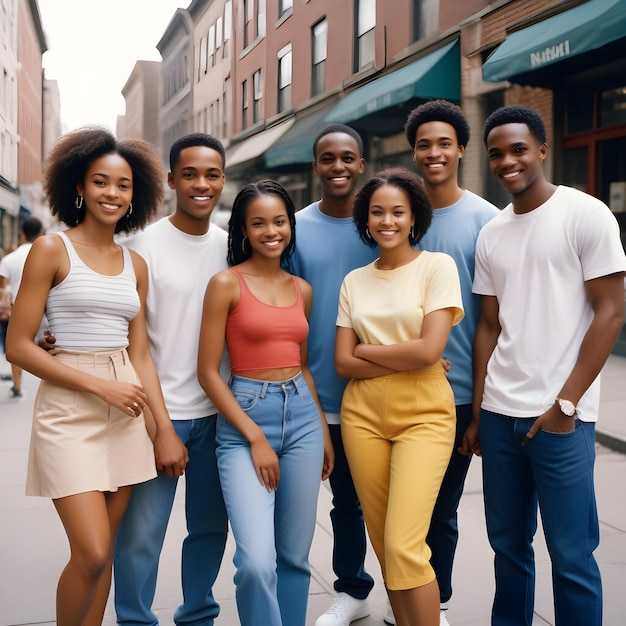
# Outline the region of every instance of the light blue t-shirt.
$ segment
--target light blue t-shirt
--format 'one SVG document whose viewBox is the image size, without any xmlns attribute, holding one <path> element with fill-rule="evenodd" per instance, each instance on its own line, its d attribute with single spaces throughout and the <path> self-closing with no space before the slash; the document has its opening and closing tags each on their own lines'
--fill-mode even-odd
<svg viewBox="0 0 626 626">
<path fill-rule="evenodd" d="M 448 379 L 453 389 L 456 405 L 471 404 L 473 388 L 472 381 L 472 346 L 479 314 L 480 298 L 471 292 L 474 275 L 476 241 L 481 228 L 500 212 L 498 208 L 474 193 L 465 190 L 459 201 L 448 207 L 433 210 L 433 218 L 430 228 L 418 244 L 418 248 L 430 251 L 447 253 L 455 260 L 459 274 L 465 317 L 459 324 L 453 327 L 443 356 L 451 361 L 452 367 L 448 374 Z"/>
<path fill-rule="evenodd" d="M 366 245 L 360 238 L 352 218 L 335 218 L 325 215 L 319 209 L 317 201 L 296 213 L 296 249 L 286 264 L 288 271 L 303 278 L 312 285 L 313 299 L 309 322 L 308 365 L 312 373 L 323 410 L 327 413 L 339 413 L 343 393 L 348 380 L 340 378 L 336 373 L 334 357 L 337 312 L 340 288 L 344 278 L 353 269 L 367 265 L 378 257 L 377 248 Z"/>
</svg>

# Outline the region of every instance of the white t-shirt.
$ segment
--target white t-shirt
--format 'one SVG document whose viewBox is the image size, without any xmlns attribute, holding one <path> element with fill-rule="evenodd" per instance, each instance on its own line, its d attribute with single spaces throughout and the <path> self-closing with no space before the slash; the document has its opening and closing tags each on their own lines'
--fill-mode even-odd
<svg viewBox="0 0 626 626">
<path fill-rule="evenodd" d="M 626 258 L 620 241 L 617 221 L 606 205 L 599 200 L 570 187 L 559 186 L 547 202 L 527 214 L 515 214 L 511 204 L 482 228 L 477 241 L 473 293 L 498 297 L 501 332 L 488 364 L 482 406 L 486 410 L 513 417 L 537 417 L 550 408 L 573 368 L 584 336 L 593 318 L 593 313 L 586 294 L 585 281 L 626 270 Z M 599 376 L 578 403 L 578 417 L 583 421 L 596 421 L 599 407 Z"/>
<path fill-rule="evenodd" d="M 146 319 L 150 348 L 160 379 L 166 405 L 172 420 L 193 419 L 215 414 L 217 410 L 201 388 L 197 378 L 198 345 L 204 295 L 210 278 L 216 273 L 227 267 L 227 232 L 212 224 L 207 233 L 199 236 L 189 235 L 176 228 L 167 217 L 151 225 L 124 244 L 140 253 L 147 263 L 149 279 L 146 309 Z M 222 375 L 226 381 L 231 371 L 225 350 L 221 368 Z"/>
<path fill-rule="evenodd" d="M 17 295 L 22 278 L 25 262 L 32 246 L 32 242 L 28 242 L 20 245 L 15 251 L 4 256 L 0 262 L 0 275 L 8 280 L 10 288 L 12 302 L 14 302 Z"/>
</svg>

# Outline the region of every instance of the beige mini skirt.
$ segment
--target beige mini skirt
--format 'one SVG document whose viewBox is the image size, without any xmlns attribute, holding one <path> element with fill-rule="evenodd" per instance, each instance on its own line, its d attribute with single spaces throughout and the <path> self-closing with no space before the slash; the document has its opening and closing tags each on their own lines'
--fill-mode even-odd
<svg viewBox="0 0 626 626">
<path fill-rule="evenodd" d="M 144 482 L 156 476 L 153 445 L 147 433 L 143 416 L 132 417 L 115 408 L 91 394 L 42 381 L 35 400 L 26 485 L 26 495 L 49 497 L 53 499 L 90 491 L 115 492 L 119 487 Z M 108 352 L 57 352 L 54 356 L 67 365 L 101 378 L 126 382 L 138 382 L 137 376 L 125 349 Z"/>
</svg>

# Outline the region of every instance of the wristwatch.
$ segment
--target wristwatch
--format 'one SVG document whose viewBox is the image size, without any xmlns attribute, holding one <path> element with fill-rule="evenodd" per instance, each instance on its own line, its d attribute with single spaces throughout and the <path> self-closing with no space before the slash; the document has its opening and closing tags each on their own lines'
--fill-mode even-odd
<svg viewBox="0 0 626 626">
<path fill-rule="evenodd" d="M 571 401 L 557 397 L 554 401 L 558 403 L 560 410 L 565 416 L 570 417 L 574 416 L 576 412 L 576 407 Z"/>
</svg>

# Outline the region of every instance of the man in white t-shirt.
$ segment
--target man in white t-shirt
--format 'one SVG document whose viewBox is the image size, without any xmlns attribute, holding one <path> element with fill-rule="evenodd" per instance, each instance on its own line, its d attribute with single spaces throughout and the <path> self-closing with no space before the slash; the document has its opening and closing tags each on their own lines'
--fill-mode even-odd
<svg viewBox="0 0 626 626">
<path fill-rule="evenodd" d="M 29 217 L 22 222 L 20 236 L 20 244 L 15 251 L 3 257 L 0 263 L 0 290 L 10 289 L 11 306 L 18 292 L 26 259 L 34 241 L 43 234 L 43 226 L 41 221 L 34 217 Z M 22 398 L 21 382 L 22 374 L 21 368 L 11 364 L 13 383 L 10 392 L 12 398 Z"/>
<path fill-rule="evenodd" d="M 227 517 L 219 480 L 215 451 L 216 409 L 199 384 L 197 377 L 198 344 L 204 295 L 209 279 L 227 266 L 227 232 L 210 223 L 211 213 L 218 202 L 224 186 L 225 149 L 217 139 L 201 132 L 180 137 L 171 147 L 168 184 L 176 193 L 176 208 L 173 214 L 151 225 L 126 244 L 144 257 L 148 267 L 149 285 L 146 306 L 146 319 L 150 348 L 159 376 L 166 405 L 176 433 L 187 448 L 189 459 L 185 472 L 185 510 L 187 533 L 182 546 L 181 567 L 183 602 L 175 611 L 173 619 L 178 626 L 212 626 L 220 610 L 212 589 L 221 564 L 227 537 Z M 159 622 L 152 610 L 160 555 L 178 483 L 178 477 L 160 472 L 156 479 L 134 486 L 130 501 L 117 535 L 114 560 L 115 606 L 118 624 L 155 626 Z M 222 369 L 225 380 L 230 372 L 225 360 Z"/>
<path fill-rule="evenodd" d="M 602 622 L 602 589 L 599 569 L 593 554 L 600 540 L 593 480 L 595 422 L 598 416 L 600 372 L 623 325 L 623 279 L 626 263 L 616 219 L 604 203 L 571 187 L 557 186 L 546 180 L 542 166 L 548 152 L 543 121 L 533 110 L 518 106 L 501 108 L 487 119 L 484 132 L 491 172 L 512 197 L 512 203 L 482 229 L 477 241 L 474 292 L 481 295 L 481 309 L 474 345 L 475 376 L 473 418 L 464 438 L 464 450 L 482 455 L 485 509 L 488 534 L 495 556 L 496 589 L 492 612 L 492 626 L 533 624 L 535 569 L 532 542 L 537 526 L 537 507 L 541 510 L 543 528 L 552 564 L 556 626 L 600 626 Z"/>
</svg>

